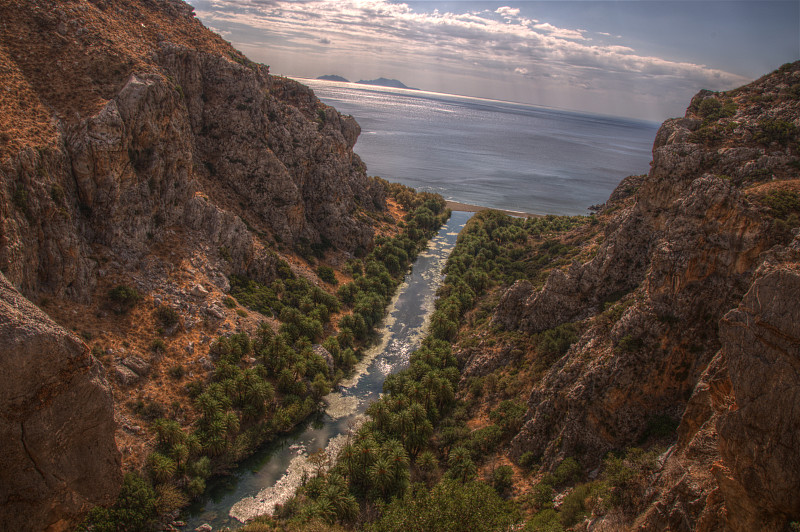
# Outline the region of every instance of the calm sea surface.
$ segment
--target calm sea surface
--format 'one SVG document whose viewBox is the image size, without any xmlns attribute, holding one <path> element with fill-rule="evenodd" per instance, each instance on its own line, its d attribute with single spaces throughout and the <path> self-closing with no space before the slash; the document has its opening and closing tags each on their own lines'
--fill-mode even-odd
<svg viewBox="0 0 800 532">
<path fill-rule="evenodd" d="M 424 92 L 367 87 L 354 84 L 302 79 L 322 101 L 343 113 L 353 115 L 363 130 L 354 150 L 367 163 L 368 173 L 422 190 L 436 192 L 451 200 L 502 209 L 541 214 L 586 214 L 588 205 L 604 202 L 623 177 L 648 172 L 652 145 L 658 125 L 654 123 L 541 108 L 528 105 Z"/>
</svg>

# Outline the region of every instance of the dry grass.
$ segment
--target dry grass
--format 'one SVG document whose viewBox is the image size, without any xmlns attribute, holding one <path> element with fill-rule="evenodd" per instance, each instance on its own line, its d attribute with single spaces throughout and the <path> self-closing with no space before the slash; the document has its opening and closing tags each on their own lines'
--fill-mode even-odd
<svg viewBox="0 0 800 532">
<path fill-rule="evenodd" d="M 0 91 L 0 161 L 26 147 L 46 145 L 54 141 L 56 133 L 50 117 L 56 117 L 69 123 L 96 114 L 119 90 L 133 72 L 149 72 L 155 70 L 151 57 L 164 35 L 170 35 L 171 42 L 191 48 L 220 54 L 226 57 L 242 57 L 224 39 L 209 31 L 199 31 L 200 21 L 186 13 L 179 3 L 136 0 L 27 0 L 10 0 L 0 3 Z"/>
</svg>

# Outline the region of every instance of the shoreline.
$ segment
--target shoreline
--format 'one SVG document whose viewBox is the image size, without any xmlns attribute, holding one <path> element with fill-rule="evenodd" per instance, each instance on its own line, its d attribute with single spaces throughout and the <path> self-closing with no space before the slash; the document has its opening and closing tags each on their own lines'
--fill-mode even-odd
<svg viewBox="0 0 800 532">
<path fill-rule="evenodd" d="M 537 217 L 541 217 L 544 215 L 499 209 L 493 209 L 489 207 L 482 206 L 446 200 L 446 206 L 453 211 L 468 212 L 474 213 L 486 210 L 495 210 L 510 216 L 526 218 Z"/>
</svg>

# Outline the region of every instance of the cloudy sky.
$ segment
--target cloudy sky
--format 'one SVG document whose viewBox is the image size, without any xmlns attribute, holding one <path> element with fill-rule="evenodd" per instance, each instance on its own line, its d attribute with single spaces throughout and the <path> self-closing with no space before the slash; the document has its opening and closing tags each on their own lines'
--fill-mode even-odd
<svg viewBox="0 0 800 532">
<path fill-rule="evenodd" d="M 726 90 L 750 81 L 786 62 L 800 59 L 800 3 L 796 1 L 513 1 L 431 1 L 401 2 L 385 0 L 189 0 L 201 20 L 254 60 L 270 65 L 272 74 L 313 78 L 323 74 L 336 74 L 354 80 L 387 77 L 427 90 L 659 121 L 683 114 L 689 98 L 700 89 Z"/>
</svg>

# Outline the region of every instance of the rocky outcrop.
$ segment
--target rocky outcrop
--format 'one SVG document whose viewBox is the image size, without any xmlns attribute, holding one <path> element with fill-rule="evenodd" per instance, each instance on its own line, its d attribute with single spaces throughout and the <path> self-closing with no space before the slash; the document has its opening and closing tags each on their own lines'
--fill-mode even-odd
<svg viewBox="0 0 800 532">
<path fill-rule="evenodd" d="M 738 306 L 726 314 L 720 324 L 721 347 L 696 386 L 683 414 L 676 444 L 654 483 L 655 497 L 636 525 L 638 530 L 707 530 L 728 529 L 737 531 L 758 530 L 784 530 L 787 523 L 800 515 L 796 494 L 800 480 L 800 470 L 794 449 L 800 435 L 800 423 L 795 412 L 800 388 L 798 365 L 800 358 L 800 311 L 796 303 L 800 286 L 800 274 L 795 266 L 800 256 L 800 239 L 796 238 L 789 248 L 774 250 L 760 266 L 751 287 Z"/>
<path fill-rule="evenodd" d="M 0 273 L 0 343 L 3 347 L 0 357 L 0 436 L 3 442 L 3 451 L 0 455 L 0 529 L 22 531 L 71 530 L 80 516 L 94 505 L 112 503 L 121 484 L 120 456 L 115 444 L 113 407 L 111 393 L 102 367 L 75 336 L 56 324 L 15 290 Z"/>
<path fill-rule="evenodd" d="M 722 460 L 712 470 L 726 504 L 728 522 L 734 530 L 781 530 L 789 520 L 796 520 L 800 514 L 800 459 L 796 450 L 800 443 L 800 366 L 800 273 L 796 263 L 800 257 L 800 240 L 796 240 L 792 263 L 784 265 L 765 265 L 738 308 L 726 314 L 720 325 L 720 337 L 723 343 L 722 354 L 727 364 L 732 388 L 731 402 L 718 418 L 719 449 Z"/>
<path fill-rule="evenodd" d="M 291 80 L 269 76 L 268 67 L 250 62 L 194 19 L 189 6 L 174 0 L 158 3 L 130 0 L 116 3 L 112 17 L 105 7 L 86 1 L 68 5 L 43 0 L 15 1 L 0 9 L 5 22 L 0 32 L 0 45 L 8 68 L 19 74 L 19 84 L 52 111 L 44 121 L 57 125 L 55 136 L 28 137 L 29 148 L 0 154 L 0 270 L 28 296 L 40 292 L 87 301 L 95 285 L 100 257 L 110 257 L 131 271 L 160 243 L 171 227 L 190 229 L 186 239 L 226 250 L 226 271 L 270 281 L 275 275 L 276 258 L 266 248 L 275 243 L 332 246 L 350 252 L 371 246 L 374 229 L 363 213 L 385 209 L 384 187 L 367 177 L 362 161 L 351 151 L 360 131 L 354 120 L 321 103 L 309 89 Z M 81 63 L 69 68 L 62 61 L 85 55 L 92 69 Z M 97 40 L 116 45 L 95 46 Z"/>
<path fill-rule="evenodd" d="M 780 246 L 792 238 L 786 224 L 797 224 L 796 218 L 778 213 L 764 197 L 797 190 L 797 127 L 800 123 L 800 104 L 793 89 L 800 81 L 800 64 L 795 63 L 731 93 L 702 92 L 694 98 L 684 118 L 665 121 L 656 137 L 651 171 L 646 177 L 626 180 L 599 211 L 609 220 L 593 260 L 553 271 L 540 291 L 526 281 L 519 281 L 504 293 L 492 319 L 503 327 L 534 334 L 567 322 L 582 321 L 583 335 L 532 389 L 523 427 L 510 444 L 513 456 L 530 451 L 550 468 L 567 456 L 576 456 L 585 467 L 594 468 L 607 452 L 646 441 L 653 423 L 681 420 L 678 436 L 649 495 L 650 505 L 638 525 L 642 530 L 780 529 L 799 516 L 795 494 L 800 475 L 793 452 L 799 436 L 794 412 L 797 401 L 797 258 Z"/>
<path fill-rule="evenodd" d="M 90 338 L 89 323 L 94 332 L 93 348 L 101 351 L 119 401 L 126 403 L 160 379 L 164 369 L 143 339 L 156 331 L 163 355 L 166 338 L 173 359 L 177 349 L 202 360 L 211 338 L 202 330 L 230 332 L 257 327 L 257 319 L 222 305 L 233 273 L 269 283 L 289 268 L 278 253 L 336 248 L 337 261 L 372 247 L 376 220 L 382 220 L 386 206 L 384 185 L 366 175 L 366 168 L 352 150 L 361 130 L 355 121 L 318 101 L 311 90 L 291 80 L 270 76 L 267 66 L 254 64 L 195 19 L 192 8 L 181 0 L 75 0 L 14 0 L 0 4 L 0 267 L 5 295 L 15 288 L 32 301 L 52 303 L 53 315 Z M 102 370 L 78 340 L 52 322 L 16 293 L 0 315 L 4 394 L 4 437 L 9 442 L 0 490 L 3 530 L 64 529 L 93 505 L 113 503 L 120 479 L 110 395 Z M 141 304 L 166 305 L 182 315 L 178 324 L 159 327 L 150 308 L 123 315 L 105 305 L 110 287 L 123 285 L 136 289 Z M 128 469 L 144 454 L 145 435 L 120 429 L 116 434 Z M 139 345 L 129 346 L 125 334 L 136 334 Z M 191 368 L 196 361 L 179 360 Z"/>
</svg>

